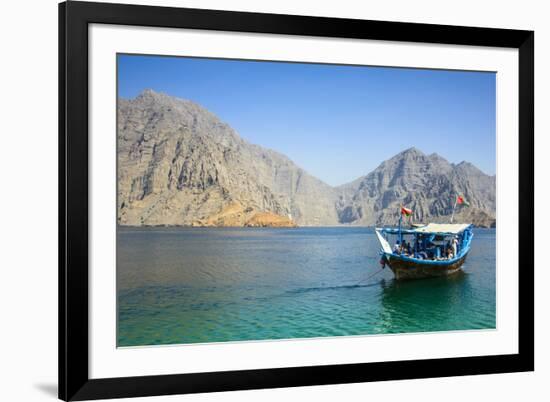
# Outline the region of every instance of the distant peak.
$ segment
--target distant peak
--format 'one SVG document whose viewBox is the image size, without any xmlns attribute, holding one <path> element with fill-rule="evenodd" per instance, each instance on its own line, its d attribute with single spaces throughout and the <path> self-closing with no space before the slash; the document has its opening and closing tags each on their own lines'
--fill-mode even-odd
<svg viewBox="0 0 550 402">
<path fill-rule="evenodd" d="M 404 150 L 392 157 L 391 160 L 397 160 L 405 158 L 409 159 L 410 158 L 423 157 L 426 155 L 416 147 L 411 147 L 409 148 Z"/>
<path fill-rule="evenodd" d="M 455 168 L 459 170 L 459 171 L 468 172 L 471 174 L 476 174 L 490 176 L 475 165 L 470 162 L 466 161 L 463 161 L 455 165 Z"/>
<path fill-rule="evenodd" d="M 476 166 L 469 162 L 465 161 L 461 161 L 460 163 L 456 164 L 456 167 L 461 169 L 472 170 L 479 170 Z"/>
<path fill-rule="evenodd" d="M 158 92 L 152 89 L 148 88 L 143 90 L 140 94 L 133 99 L 139 103 L 150 104 L 167 105 L 180 104 L 191 105 L 195 107 L 203 109 L 200 105 L 186 99 L 179 98 L 168 94 L 163 92 Z"/>
<path fill-rule="evenodd" d="M 424 153 L 417 148 L 415 147 L 411 147 L 405 150 L 400 153 L 402 155 L 425 155 Z"/>
<path fill-rule="evenodd" d="M 153 89 L 147 88 L 149 89 L 145 89 L 136 97 L 141 99 L 146 98 L 156 98 L 163 95 L 166 96 L 166 95 L 160 93 L 153 90 Z"/>
<path fill-rule="evenodd" d="M 464 170 L 472 170 L 479 171 L 479 170 L 476 166 L 471 163 L 466 161 L 462 161 L 456 165 L 456 168 Z"/>
<path fill-rule="evenodd" d="M 433 163 L 442 164 L 451 166 L 452 165 L 447 159 L 435 152 L 432 153 L 428 155 L 428 159 Z"/>
</svg>

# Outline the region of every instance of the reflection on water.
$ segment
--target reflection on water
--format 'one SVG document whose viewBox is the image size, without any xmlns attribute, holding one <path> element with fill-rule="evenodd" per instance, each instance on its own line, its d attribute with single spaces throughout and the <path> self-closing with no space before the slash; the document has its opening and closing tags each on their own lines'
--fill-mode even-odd
<svg viewBox="0 0 550 402">
<path fill-rule="evenodd" d="M 409 282 L 390 280 L 381 282 L 382 290 L 380 320 L 383 333 L 452 330 L 483 328 L 487 328 L 489 323 L 494 323 L 494 295 L 490 297 L 490 292 L 477 291 L 474 282 L 476 277 L 460 270 L 458 273 L 448 277 L 432 278 L 419 281 Z M 486 306 L 493 306 L 492 310 Z"/>
<path fill-rule="evenodd" d="M 117 240 L 118 346 L 273 339 L 490 328 L 495 328 L 495 231 L 477 229 L 471 251 L 462 273 L 448 277 L 405 282 L 394 281 L 389 268 L 365 282 L 365 278 L 378 270 L 378 245 L 372 228 L 236 229 L 196 228 L 137 229 L 120 228 Z"/>
</svg>

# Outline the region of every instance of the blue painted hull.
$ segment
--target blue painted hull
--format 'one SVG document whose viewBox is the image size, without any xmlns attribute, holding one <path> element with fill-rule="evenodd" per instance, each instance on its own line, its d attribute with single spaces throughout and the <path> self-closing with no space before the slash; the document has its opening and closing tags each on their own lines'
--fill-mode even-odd
<svg viewBox="0 0 550 402">
<path fill-rule="evenodd" d="M 437 261 L 431 260 L 423 260 L 391 254 L 384 254 L 387 264 L 394 274 L 396 279 L 400 280 L 413 279 L 419 279 L 423 278 L 445 276 L 454 274 L 460 271 L 467 257 L 467 252 L 454 259 Z"/>
</svg>

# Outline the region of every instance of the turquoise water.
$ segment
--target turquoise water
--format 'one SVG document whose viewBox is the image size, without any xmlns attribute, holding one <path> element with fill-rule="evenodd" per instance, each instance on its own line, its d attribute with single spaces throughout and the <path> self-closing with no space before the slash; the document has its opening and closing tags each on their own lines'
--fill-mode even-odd
<svg viewBox="0 0 550 402">
<path fill-rule="evenodd" d="M 337 228 L 260 229 L 244 228 L 119 228 L 117 243 L 118 345 L 125 346 L 274 339 L 495 328 L 495 229 L 475 229 L 472 248 L 461 273 L 450 277 L 397 282 L 388 268 L 371 278 L 367 278 L 379 270 L 378 242 L 372 228 Z"/>
</svg>

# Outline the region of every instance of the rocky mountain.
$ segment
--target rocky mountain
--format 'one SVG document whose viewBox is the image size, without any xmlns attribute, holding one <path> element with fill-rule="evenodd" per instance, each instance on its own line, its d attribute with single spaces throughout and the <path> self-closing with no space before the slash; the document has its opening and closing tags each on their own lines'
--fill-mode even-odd
<svg viewBox="0 0 550 402">
<path fill-rule="evenodd" d="M 495 197 L 495 176 L 488 176 L 467 161 L 456 165 L 450 163 L 437 154 L 426 155 L 415 148 L 410 148 L 382 163 L 371 173 L 337 189 L 340 194 L 337 204 L 339 222 L 363 225 L 382 225 L 395 223 L 399 216 L 400 204 L 413 210 L 412 222 L 448 222 L 457 193 L 463 195 L 470 205 L 469 209 L 459 206 L 455 213 L 455 221 L 472 222 L 480 226 L 493 226 L 495 219 L 496 202 Z"/>
<path fill-rule="evenodd" d="M 247 142 L 238 136 L 234 130 L 211 113 L 193 102 L 174 98 L 147 89 L 133 100 L 119 99 L 118 119 L 118 220 L 121 225 L 200 225 L 230 206 L 239 204 L 247 218 L 253 218 L 255 214 L 269 212 L 286 218 L 301 225 L 331 225 L 338 222 L 335 206 L 336 194 L 334 189 L 310 175 L 282 154 Z M 224 214 L 229 221 L 242 222 L 237 217 L 229 218 Z"/>
<path fill-rule="evenodd" d="M 451 164 L 436 154 L 426 155 L 413 147 L 384 162 L 371 173 L 348 184 L 334 188 L 307 173 L 284 155 L 245 141 L 230 127 L 208 111 L 192 102 L 147 90 L 132 100 L 119 99 L 118 118 L 118 223 L 124 225 L 258 226 L 331 225 L 345 224 L 356 225 L 395 224 L 400 203 L 414 210 L 414 221 L 448 221 L 455 195 L 460 192 L 470 203 L 470 208 L 459 208 L 455 221 L 469 221 L 486 227 L 495 223 L 495 177 L 486 175 L 470 163 Z"/>
</svg>

